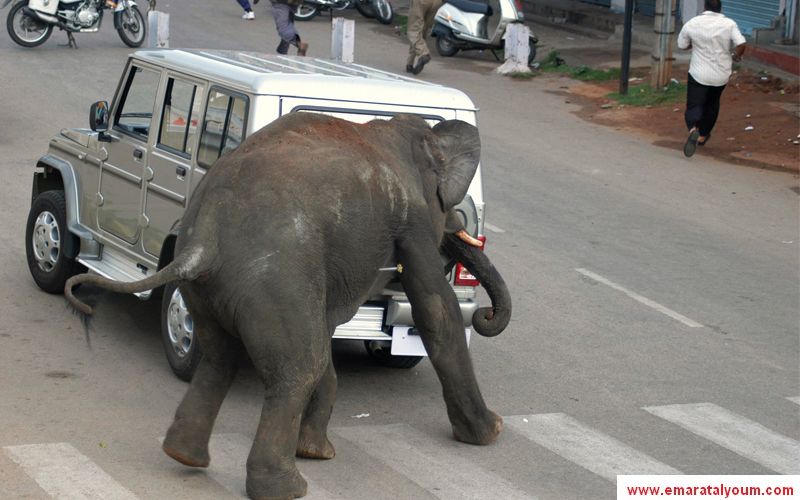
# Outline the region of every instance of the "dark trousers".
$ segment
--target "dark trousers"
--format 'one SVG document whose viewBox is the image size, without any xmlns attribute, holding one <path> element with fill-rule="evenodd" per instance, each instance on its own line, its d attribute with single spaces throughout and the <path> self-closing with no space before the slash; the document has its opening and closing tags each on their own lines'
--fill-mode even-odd
<svg viewBox="0 0 800 500">
<path fill-rule="evenodd" d="M 689 73 L 688 79 L 687 102 L 685 116 L 686 123 L 689 130 L 695 127 L 698 129 L 700 136 L 707 137 L 713 128 L 717 120 L 720 107 L 720 98 L 722 93 L 726 86 L 709 86 L 698 83 Z"/>
<path fill-rule="evenodd" d="M 290 45 L 298 45 L 300 42 L 300 37 L 298 32 L 294 25 L 295 14 L 294 7 L 284 3 L 273 3 L 272 6 L 273 15 L 278 33 L 281 38 L 281 41 L 277 49 L 277 54 L 287 55 Z"/>
<path fill-rule="evenodd" d="M 242 7 L 245 11 L 252 11 L 251 6 L 249 2 L 249 0 L 237 0 L 237 1 Z"/>
</svg>

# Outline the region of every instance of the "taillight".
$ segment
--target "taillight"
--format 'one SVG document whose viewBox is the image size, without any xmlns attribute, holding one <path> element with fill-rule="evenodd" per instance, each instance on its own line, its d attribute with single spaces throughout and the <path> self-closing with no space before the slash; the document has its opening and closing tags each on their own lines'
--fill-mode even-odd
<svg viewBox="0 0 800 500">
<path fill-rule="evenodd" d="M 480 285 L 479 281 L 460 263 L 456 263 L 455 278 L 454 284 L 457 286 L 470 286 L 475 287 Z M 481 250 L 485 250 L 486 236 L 481 236 L 476 238 L 483 243 Z"/>
<path fill-rule="evenodd" d="M 518 12 L 522 12 L 523 11 L 523 7 L 520 0 L 516 0 L 515 2 Z"/>
</svg>

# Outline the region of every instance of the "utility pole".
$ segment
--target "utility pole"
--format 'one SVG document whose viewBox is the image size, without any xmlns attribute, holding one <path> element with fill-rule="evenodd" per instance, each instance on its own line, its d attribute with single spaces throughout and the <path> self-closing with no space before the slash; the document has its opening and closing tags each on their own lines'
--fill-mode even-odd
<svg viewBox="0 0 800 500">
<path fill-rule="evenodd" d="M 632 32 L 632 25 L 634 5 L 634 0 L 626 0 L 625 9 L 625 16 L 623 38 L 623 47 L 622 54 L 619 91 L 620 95 L 627 95 L 628 90 L 630 67 Z"/>
<path fill-rule="evenodd" d="M 653 48 L 651 78 L 651 85 L 653 89 L 661 88 L 668 85 L 671 77 L 672 62 L 674 61 L 672 52 L 675 24 L 675 0 L 656 0 L 656 4 L 654 22 L 654 31 L 657 35 L 655 44 Z"/>
</svg>

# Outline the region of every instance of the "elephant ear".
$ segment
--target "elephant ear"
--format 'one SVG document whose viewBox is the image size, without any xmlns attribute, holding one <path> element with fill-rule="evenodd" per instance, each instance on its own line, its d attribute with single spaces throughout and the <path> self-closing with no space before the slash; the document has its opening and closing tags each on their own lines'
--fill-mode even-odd
<svg viewBox="0 0 800 500">
<path fill-rule="evenodd" d="M 475 174 L 480 158 L 480 138 L 477 128 L 465 122 L 457 120 L 448 120 L 435 125 L 430 133 L 424 134 L 414 155 L 418 164 L 429 164 L 437 178 L 437 192 L 444 212 L 448 211 L 462 201 Z"/>
</svg>

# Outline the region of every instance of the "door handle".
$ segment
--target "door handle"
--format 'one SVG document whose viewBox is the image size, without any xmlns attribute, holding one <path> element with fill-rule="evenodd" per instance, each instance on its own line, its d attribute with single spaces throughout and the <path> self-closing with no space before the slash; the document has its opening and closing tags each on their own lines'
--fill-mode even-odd
<svg viewBox="0 0 800 500">
<path fill-rule="evenodd" d="M 133 152 L 133 156 L 138 159 L 141 159 L 143 156 L 142 150 L 136 149 Z"/>
<path fill-rule="evenodd" d="M 176 173 L 177 175 L 182 177 L 185 176 L 187 171 L 186 168 L 182 167 L 177 167 L 176 169 Z"/>
</svg>

